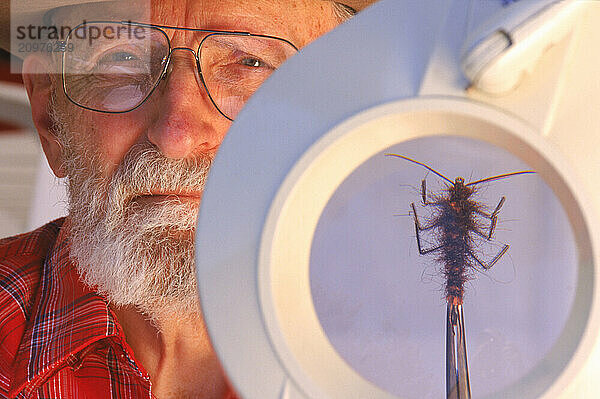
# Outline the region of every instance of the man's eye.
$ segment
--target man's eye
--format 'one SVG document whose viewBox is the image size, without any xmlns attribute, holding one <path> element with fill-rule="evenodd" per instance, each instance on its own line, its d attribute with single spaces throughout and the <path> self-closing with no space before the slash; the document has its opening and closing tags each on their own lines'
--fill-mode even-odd
<svg viewBox="0 0 600 399">
<path fill-rule="evenodd" d="M 138 60 L 138 57 L 128 52 L 121 51 L 119 52 L 112 53 L 104 57 L 103 58 L 104 61 L 115 62 L 134 61 Z"/>
<path fill-rule="evenodd" d="M 99 65 L 110 65 L 122 63 L 130 63 L 141 60 L 140 58 L 134 54 L 128 51 L 113 51 L 100 55 L 96 62 L 98 66 Z"/>
<path fill-rule="evenodd" d="M 268 65 L 259 59 L 258 58 L 246 57 L 248 58 L 243 58 L 240 62 L 242 65 L 255 68 L 263 67 L 267 67 Z"/>
</svg>

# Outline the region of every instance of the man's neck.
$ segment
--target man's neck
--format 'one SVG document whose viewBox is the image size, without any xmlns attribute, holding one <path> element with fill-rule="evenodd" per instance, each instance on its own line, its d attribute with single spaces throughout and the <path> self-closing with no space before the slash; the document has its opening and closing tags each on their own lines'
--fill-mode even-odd
<svg viewBox="0 0 600 399">
<path fill-rule="evenodd" d="M 210 344 L 204 323 L 201 317 L 190 319 L 182 319 L 176 315 L 161 318 L 156 321 L 152 322 L 137 310 L 133 308 L 113 308 L 116 316 L 124 331 L 127 343 L 132 349 L 136 358 L 143 366 L 149 374 L 152 385 L 152 392 L 158 399 L 193 398 L 222 398 L 229 389 L 221 367 L 215 353 Z"/>
</svg>

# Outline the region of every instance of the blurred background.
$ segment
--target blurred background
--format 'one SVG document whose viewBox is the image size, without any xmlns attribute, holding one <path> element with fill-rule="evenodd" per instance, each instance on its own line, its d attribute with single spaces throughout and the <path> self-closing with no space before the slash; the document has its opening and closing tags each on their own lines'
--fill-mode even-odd
<svg viewBox="0 0 600 399">
<path fill-rule="evenodd" d="M 20 74 L 11 74 L 10 55 L 0 49 L 0 238 L 28 231 L 40 226 L 49 221 L 65 214 L 64 187 L 52 174 L 43 156 L 40 144 L 31 119 L 29 104 Z M 13 67 L 19 67 L 20 60 L 13 57 Z"/>
</svg>

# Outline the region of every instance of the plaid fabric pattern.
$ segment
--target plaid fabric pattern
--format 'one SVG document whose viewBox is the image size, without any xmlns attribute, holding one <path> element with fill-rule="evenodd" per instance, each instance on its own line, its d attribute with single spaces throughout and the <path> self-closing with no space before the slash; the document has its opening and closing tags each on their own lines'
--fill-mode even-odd
<svg viewBox="0 0 600 399">
<path fill-rule="evenodd" d="M 152 398 L 150 376 L 135 359 L 121 328 L 105 300 L 80 282 L 78 274 L 68 255 L 67 227 L 64 219 L 58 219 L 30 233 L 0 240 L 0 398 L 45 398 L 96 398 L 101 399 Z M 227 397 L 232 399 L 236 397 L 231 391 Z"/>
</svg>

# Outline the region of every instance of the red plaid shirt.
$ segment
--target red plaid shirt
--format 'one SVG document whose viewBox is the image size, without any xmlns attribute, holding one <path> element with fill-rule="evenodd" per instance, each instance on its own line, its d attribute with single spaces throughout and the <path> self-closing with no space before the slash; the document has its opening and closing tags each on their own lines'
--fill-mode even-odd
<svg viewBox="0 0 600 399">
<path fill-rule="evenodd" d="M 68 255 L 69 248 L 66 229 L 61 229 L 64 219 L 60 219 L 29 233 L 0 240 L 0 398 L 99 398 L 152 398 L 150 377 L 140 363 L 136 362 L 133 352 L 126 342 L 122 329 L 104 299 L 81 283 L 76 270 Z M 231 391 L 226 398 L 236 398 Z"/>
</svg>

